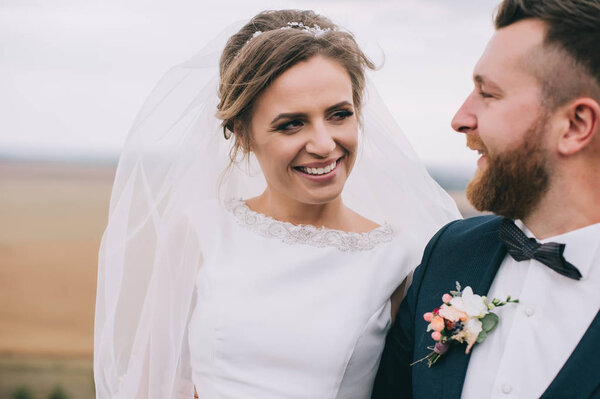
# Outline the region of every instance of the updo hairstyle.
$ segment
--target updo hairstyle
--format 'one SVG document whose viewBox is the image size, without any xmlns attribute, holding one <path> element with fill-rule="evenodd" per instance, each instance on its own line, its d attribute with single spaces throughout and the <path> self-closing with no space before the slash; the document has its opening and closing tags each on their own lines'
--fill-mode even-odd
<svg viewBox="0 0 600 399">
<path fill-rule="evenodd" d="M 219 102 L 217 116 L 221 120 L 224 134 L 227 139 L 233 135 L 235 141 L 230 155 L 232 162 L 236 159 L 240 150 L 245 154 L 251 150 L 250 124 L 255 100 L 274 80 L 289 68 L 316 55 L 320 55 L 339 62 L 347 71 L 351 79 L 355 112 L 359 116 L 365 82 L 364 68 L 374 69 L 374 65 L 360 49 L 350 33 L 341 31 L 330 20 L 311 11 L 291 10 L 263 11 L 257 15 L 228 40 L 220 60 Z M 238 122 L 234 132 L 234 121 Z"/>
</svg>

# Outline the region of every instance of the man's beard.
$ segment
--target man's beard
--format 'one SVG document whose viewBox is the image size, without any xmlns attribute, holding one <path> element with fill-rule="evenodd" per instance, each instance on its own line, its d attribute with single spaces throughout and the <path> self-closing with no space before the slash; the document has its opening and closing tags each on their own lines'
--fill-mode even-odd
<svg viewBox="0 0 600 399">
<path fill-rule="evenodd" d="M 542 149 L 542 145 L 547 119 L 542 115 L 525 134 L 523 142 L 514 149 L 492 156 L 486 150 L 487 164 L 484 170 L 477 171 L 474 177 L 467 186 L 466 191 L 467 198 L 478 211 L 489 211 L 513 219 L 522 219 L 528 216 L 539 203 L 549 186 L 550 174 L 546 152 Z M 468 136 L 468 146 L 476 148 L 485 148 L 479 136 Z"/>
</svg>

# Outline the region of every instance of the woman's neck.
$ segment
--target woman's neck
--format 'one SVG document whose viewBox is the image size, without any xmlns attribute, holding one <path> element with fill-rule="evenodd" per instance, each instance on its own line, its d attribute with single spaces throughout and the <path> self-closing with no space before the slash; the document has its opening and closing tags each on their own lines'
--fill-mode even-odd
<svg viewBox="0 0 600 399">
<path fill-rule="evenodd" d="M 321 226 L 333 229 L 346 230 L 347 227 L 344 222 L 347 208 L 344 205 L 340 196 L 328 202 L 320 204 L 314 204 L 304 203 L 284 195 L 272 191 L 268 189 L 259 196 L 245 201 L 249 208 L 256 212 L 261 213 L 279 221 L 288 222 L 297 225 L 310 225 L 321 227 Z"/>
</svg>

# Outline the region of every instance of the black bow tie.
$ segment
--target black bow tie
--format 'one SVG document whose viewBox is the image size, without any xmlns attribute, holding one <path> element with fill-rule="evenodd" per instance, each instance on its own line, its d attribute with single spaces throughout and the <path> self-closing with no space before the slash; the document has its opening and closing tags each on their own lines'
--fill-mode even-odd
<svg viewBox="0 0 600 399">
<path fill-rule="evenodd" d="M 506 248 L 508 253 L 517 261 L 528 260 L 532 258 L 544 264 L 560 274 L 573 279 L 579 280 L 582 276 L 577 268 L 565 260 L 563 253 L 565 248 L 565 244 L 552 242 L 541 244 L 534 238 L 527 237 L 515 224 L 512 220 L 506 218 L 502 220 L 499 231 L 499 238 Z"/>
</svg>

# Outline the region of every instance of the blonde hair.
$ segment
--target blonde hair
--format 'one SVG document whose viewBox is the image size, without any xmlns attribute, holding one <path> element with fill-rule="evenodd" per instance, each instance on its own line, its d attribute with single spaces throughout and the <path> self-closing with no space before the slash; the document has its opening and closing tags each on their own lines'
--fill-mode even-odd
<svg viewBox="0 0 600 399">
<path fill-rule="evenodd" d="M 364 68 L 374 69 L 374 65 L 360 49 L 350 33 L 341 31 L 330 20 L 311 11 L 289 10 L 263 11 L 257 15 L 228 40 L 220 60 L 220 70 L 219 101 L 217 115 L 221 119 L 225 138 L 229 138 L 233 135 L 235 141 L 230 156 L 233 163 L 241 150 L 244 154 L 250 151 L 251 145 L 250 123 L 255 100 L 275 79 L 293 65 L 317 55 L 323 56 L 339 62 L 347 71 L 351 79 L 355 111 L 359 116 L 365 82 Z"/>
</svg>

